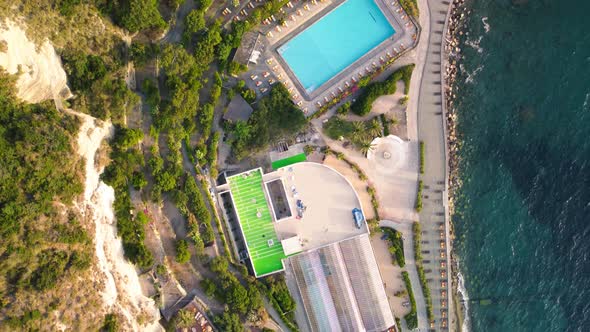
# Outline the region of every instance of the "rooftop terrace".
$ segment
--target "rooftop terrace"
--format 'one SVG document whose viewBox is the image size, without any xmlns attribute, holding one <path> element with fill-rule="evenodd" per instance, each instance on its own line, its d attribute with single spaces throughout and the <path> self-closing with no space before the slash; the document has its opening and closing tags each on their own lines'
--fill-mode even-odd
<svg viewBox="0 0 590 332">
<path fill-rule="evenodd" d="M 283 266 L 281 260 L 286 257 L 283 252 L 283 248 L 275 232 L 271 215 L 263 188 L 262 177 L 262 170 L 256 169 L 229 177 L 228 181 L 241 228 L 244 235 L 249 253 L 255 273 L 257 277 L 267 274 L 282 270 Z"/>
<path fill-rule="evenodd" d="M 368 226 L 364 222 L 359 229 L 355 225 L 352 214 L 354 208 L 362 209 L 358 196 L 348 181 L 340 174 L 331 168 L 321 164 L 310 162 L 300 162 L 279 169 L 265 175 L 260 168 L 228 177 L 227 180 L 242 233 L 244 237 L 256 277 L 284 270 L 282 259 L 286 258 L 281 241 L 289 239 L 289 252 L 295 253 L 319 248 L 368 233 Z M 292 239 L 298 237 L 299 245 Z"/>
</svg>

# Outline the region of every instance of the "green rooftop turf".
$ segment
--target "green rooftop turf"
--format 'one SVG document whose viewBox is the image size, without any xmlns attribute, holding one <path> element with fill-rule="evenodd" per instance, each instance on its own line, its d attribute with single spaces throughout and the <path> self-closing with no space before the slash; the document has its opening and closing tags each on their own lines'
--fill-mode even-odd
<svg viewBox="0 0 590 332">
<path fill-rule="evenodd" d="M 269 209 L 263 189 L 262 172 L 259 169 L 227 178 L 234 201 L 235 206 L 248 248 L 249 253 L 256 275 L 259 276 L 277 271 L 283 268 L 281 261 L 285 257 L 281 243 L 278 239 L 274 229 L 271 213 Z M 273 239 L 274 244 L 269 247 L 267 241 Z"/>
<path fill-rule="evenodd" d="M 274 161 L 271 165 L 274 170 L 293 164 L 304 161 L 306 161 L 306 157 L 305 153 L 301 153 L 290 157 Z"/>
</svg>

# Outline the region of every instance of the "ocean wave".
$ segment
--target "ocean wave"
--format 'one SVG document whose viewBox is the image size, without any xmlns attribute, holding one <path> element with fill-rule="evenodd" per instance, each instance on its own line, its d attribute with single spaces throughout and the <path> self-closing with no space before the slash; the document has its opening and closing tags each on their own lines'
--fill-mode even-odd
<svg viewBox="0 0 590 332">
<path fill-rule="evenodd" d="M 481 21 L 482 21 L 486 35 L 490 30 L 490 26 L 488 22 L 486 21 L 488 21 L 488 17 L 482 17 Z"/>
<path fill-rule="evenodd" d="M 480 47 L 481 39 L 482 41 L 483 36 L 479 36 L 477 40 L 469 39 L 468 38 L 465 42 L 466 45 L 471 47 L 477 51 L 479 53 L 483 53 L 483 48 Z"/>
<path fill-rule="evenodd" d="M 465 284 L 464 278 L 460 271 L 458 271 L 457 274 L 458 281 L 457 290 L 461 299 L 462 304 L 463 302 L 463 320 L 461 328 L 461 332 L 470 332 L 469 304 L 469 297 L 466 289 Z M 459 266 L 459 262 L 457 262 L 457 270 L 459 270 Z"/>
<path fill-rule="evenodd" d="M 484 66 L 482 65 L 478 66 L 474 71 L 470 73 L 466 71 L 463 65 L 461 63 L 460 68 L 461 70 L 466 73 L 467 76 L 465 80 L 466 83 L 473 83 L 475 78 L 479 72 L 483 70 Z"/>
</svg>

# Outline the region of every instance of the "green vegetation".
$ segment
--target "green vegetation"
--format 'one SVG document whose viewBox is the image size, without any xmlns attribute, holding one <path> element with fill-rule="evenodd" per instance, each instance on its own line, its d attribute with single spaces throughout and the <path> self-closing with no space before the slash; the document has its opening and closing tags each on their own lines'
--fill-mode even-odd
<svg viewBox="0 0 590 332">
<path fill-rule="evenodd" d="M 281 85 L 277 85 L 271 90 L 269 94 L 260 99 L 257 104 L 255 109 L 247 123 L 239 121 L 234 124 L 230 124 L 230 133 L 232 134 L 231 143 L 234 156 L 239 160 L 243 159 L 247 155 L 265 148 L 272 142 L 282 138 L 291 136 L 296 134 L 307 124 L 307 120 L 303 114 L 292 102 L 288 92 L 285 87 Z"/>
<path fill-rule="evenodd" d="M 399 104 L 403 106 L 407 106 L 409 99 L 410 98 L 406 95 L 401 98 L 400 97 Z"/>
<path fill-rule="evenodd" d="M 421 228 L 418 222 L 413 222 L 414 249 L 416 265 L 419 277 L 425 300 L 427 312 L 427 316 L 430 322 L 433 322 L 434 320 L 431 295 L 430 290 L 428 286 L 424 269 L 422 262 L 421 247 Z"/>
<path fill-rule="evenodd" d="M 78 118 L 56 110 L 53 101 L 39 104 L 24 104 L 15 97 L 15 78 L 0 70 L 0 240 L 0 307 L 3 323 L 13 329 L 36 330 L 43 324 L 47 323 L 46 315 L 53 309 L 64 310 L 67 300 L 59 298 L 45 298 L 48 291 L 59 293 L 67 289 L 75 289 L 79 286 L 77 277 L 86 278 L 93 255 L 93 246 L 88 232 L 89 227 L 77 209 L 72 209 L 72 203 L 83 191 L 83 164 L 75 150 L 79 122 Z"/>
<path fill-rule="evenodd" d="M 345 115 L 349 113 L 350 111 L 351 106 L 351 102 L 349 101 L 344 103 L 336 109 L 336 114 L 341 115 Z"/>
<path fill-rule="evenodd" d="M 423 199 L 422 195 L 423 187 L 423 182 L 424 181 L 420 180 L 418 182 L 418 188 L 417 192 L 415 206 L 415 210 L 420 213 L 423 207 Z"/>
<path fill-rule="evenodd" d="M 387 137 L 388 136 L 390 135 L 389 121 L 386 117 L 384 113 L 383 112 L 380 116 L 381 123 L 383 127 L 383 136 Z"/>
<path fill-rule="evenodd" d="M 98 2 L 101 12 L 112 17 L 115 23 L 133 33 L 143 30 L 152 30 L 155 32 L 163 31 L 167 26 L 158 9 L 158 0 L 124 0 L 122 1 L 110 1 Z"/>
<path fill-rule="evenodd" d="M 419 16 L 419 11 L 417 3 L 417 0 L 399 0 L 400 4 L 407 14 L 413 16 L 414 18 L 418 18 Z"/>
<path fill-rule="evenodd" d="M 105 315 L 104 323 L 103 324 L 100 330 L 102 332 L 115 332 L 119 331 L 119 326 L 118 319 L 116 315 L 112 313 Z"/>
<path fill-rule="evenodd" d="M 118 56 L 108 57 L 84 54 L 78 51 L 69 50 L 62 52 L 61 56 L 68 78 L 68 82 L 76 97 L 71 100 L 72 108 L 103 120 L 109 119 L 118 124 L 122 123 L 124 118 L 139 102 L 139 97 L 128 88 L 123 78 L 122 58 Z"/>
<path fill-rule="evenodd" d="M 110 164 L 106 167 L 102 177 L 103 181 L 113 187 L 115 191 L 115 200 L 114 205 L 115 215 L 117 219 L 117 231 L 122 240 L 125 255 L 132 263 L 136 264 L 143 269 L 149 268 L 153 263 L 153 257 L 151 252 L 147 248 L 144 243 L 145 235 L 145 227 L 147 219 L 142 212 L 133 217 L 133 206 L 131 202 L 129 191 L 129 187 L 136 172 L 141 172 L 144 165 L 143 157 L 137 146 L 140 141 L 143 137 L 141 130 L 137 129 L 129 129 L 119 126 L 115 126 L 115 135 L 111 143 L 112 149 L 110 156 L 111 160 Z"/>
<path fill-rule="evenodd" d="M 213 289 L 215 296 L 227 304 L 230 312 L 242 315 L 250 314 L 254 314 L 258 315 L 263 308 L 263 303 L 262 296 L 255 284 L 251 283 L 245 287 L 228 269 L 229 264 L 226 258 L 222 256 L 217 256 L 210 261 L 209 266 L 212 272 L 216 273 L 216 278 L 213 282 L 217 285 Z"/>
<path fill-rule="evenodd" d="M 334 116 L 325 123 L 323 125 L 323 129 L 327 136 L 333 139 L 342 139 L 342 138 L 350 140 L 363 154 L 367 154 L 369 150 L 373 149 L 372 140 L 376 137 L 382 136 L 384 131 L 381 121 L 376 117 L 366 121 L 347 121 L 339 116 Z"/>
<path fill-rule="evenodd" d="M 288 289 L 284 279 L 284 275 L 268 276 L 262 280 L 262 285 L 269 300 L 273 306 L 281 316 L 286 325 L 293 331 L 299 331 L 295 319 L 295 313 L 296 304 Z"/>
<path fill-rule="evenodd" d="M 210 138 L 206 156 L 207 163 L 209 167 L 210 176 L 214 179 L 216 179 L 218 175 L 217 165 L 218 149 L 219 140 L 220 136 L 219 132 L 214 132 Z"/>
<path fill-rule="evenodd" d="M 180 239 L 182 240 L 177 240 L 176 245 L 176 256 L 175 258 L 176 262 L 183 264 L 188 262 L 190 259 L 191 255 L 189 250 L 187 241 Z"/>
<path fill-rule="evenodd" d="M 225 310 L 222 314 L 214 317 L 213 321 L 216 326 L 222 331 L 231 332 L 241 332 L 245 331 L 243 324 L 241 323 L 239 315 L 228 310 Z"/>
<path fill-rule="evenodd" d="M 379 96 L 392 94 L 396 92 L 396 83 L 401 80 L 404 82 L 405 88 L 405 94 L 409 93 L 411 75 L 415 65 L 411 64 L 401 68 L 396 71 L 383 82 L 374 82 L 366 86 L 364 90 L 351 107 L 352 112 L 359 115 L 367 115 L 371 110 L 372 104 Z"/>
<path fill-rule="evenodd" d="M 152 59 L 159 54 L 159 45 L 154 43 L 142 43 L 134 40 L 130 47 L 129 51 L 129 55 L 130 59 L 136 67 L 141 67 L 145 65 L 148 61 Z"/>
<path fill-rule="evenodd" d="M 403 247 L 403 242 L 401 233 L 393 229 L 384 227 L 380 230 L 387 236 L 387 240 L 389 244 L 389 251 L 392 256 L 394 264 L 396 261 L 398 265 L 403 268 L 405 265 L 405 259 Z"/>
<path fill-rule="evenodd" d="M 425 154 L 425 146 L 423 141 L 420 141 L 419 146 L 419 156 L 420 160 L 419 161 L 419 168 L 420 174 L 424 174 L 424 170 L 425 158 L 424 160 Z"/>
<path fill-rule="evenodd" d="M 410 299 L 411 309 L 409 313 L 404 316 L 407 325 L 410 330 L 417 328 L 418 322 L 416 307 L 416 303 L 412 288 L 411 282 L 409 277 L 408 272 L 404 271 L 402 273 L 402 277 L 404 281 Z"/>
</svg>

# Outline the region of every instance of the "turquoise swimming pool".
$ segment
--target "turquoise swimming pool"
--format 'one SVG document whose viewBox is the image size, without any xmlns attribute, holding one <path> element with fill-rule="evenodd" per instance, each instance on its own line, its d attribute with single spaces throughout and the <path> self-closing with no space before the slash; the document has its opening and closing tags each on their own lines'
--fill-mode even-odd
<svg viewBox="0 0 590 332">
<path fill-rule="evenodd" d="M 396 32 L 373 0 L 348 0 L 326 15 L 282 46 L 277 49 L 306 91 L 310 93 L 329 80 Z"/>
</svg>

